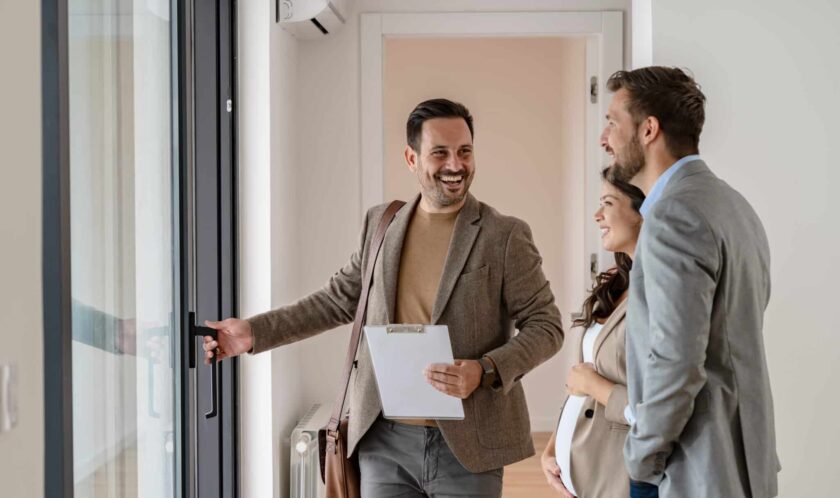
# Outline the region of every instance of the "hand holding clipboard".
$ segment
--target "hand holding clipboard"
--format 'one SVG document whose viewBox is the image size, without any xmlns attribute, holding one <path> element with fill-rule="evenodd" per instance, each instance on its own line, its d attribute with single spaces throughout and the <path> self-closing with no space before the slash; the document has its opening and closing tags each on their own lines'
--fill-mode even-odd
<svg viewBox="0 0 840 498">
<path fill-rule="evenodd" d="M 464 419 L 463 403 L 456 394 L 450 395 L 436 386 L 440 386 L 453 392 L 467 392 L 444 381 L 464 365 L 456 365 L 452 353 L 448 329 L 445 325 L 386 325 L 382 326 L 365 326 L 365 333 L 371 356 L 385 418 L 450 419 Z M 434 377 L 427 381 L 427 371 Z"/>
</svg>

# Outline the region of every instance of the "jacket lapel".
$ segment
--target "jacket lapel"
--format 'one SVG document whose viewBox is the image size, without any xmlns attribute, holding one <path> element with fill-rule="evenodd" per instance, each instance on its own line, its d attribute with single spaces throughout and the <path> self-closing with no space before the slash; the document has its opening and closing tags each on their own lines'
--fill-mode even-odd
<svg viewBox="0 0 840 498">
<path fill-rule="evenodd" d="M 480 203 L 469 193 L 465 203 L 456 220 L 445 263 L 431 317 L 432 324 L 436 324 L 444 311 L 454 288 L 468 258 L 480 230 L 478 222 L 480 218 Z"/>
<path fill-rule="evenodd" d="M 395 304 L 401 254 L 406 232 L 415 209 L 420 199 L 420 194 L 399 210 L 396 214 L 384 238 L 381 252 L 376 265 L 375 274 L 382 278 L 374 278 L 374 283 L 381 295 L 385 297 L 386 303 L 386 323 L 392 323 L 395 318 Z"/>
<path fill-rule="evenodd" d="M 626 313 L 628 299 L 626 297 L 615 309 L 604 324 L 601 332 L 596 339 L 593 349 L 593 361 L 597 358 L 600 350 L 607 338 L 614 330 L 619 322 L 625 317 Z"/>
</svg>

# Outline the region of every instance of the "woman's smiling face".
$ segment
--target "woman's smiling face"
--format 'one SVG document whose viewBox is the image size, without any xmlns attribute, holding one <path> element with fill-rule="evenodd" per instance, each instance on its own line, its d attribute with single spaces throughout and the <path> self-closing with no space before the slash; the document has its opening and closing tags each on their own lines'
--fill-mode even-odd
<svg viewBox="0 0 840 498">
<path fill-rule="evenodd" d="M 612 252 L 623 252 L 633 257 L 642 222 L 642 216 L 633 208 L 631 199 L 608 181 L 603 181 L 601 191 L 600 206 L 593 217 L 601 230 L 602 243 L 605 250 Z"/>
</svg>

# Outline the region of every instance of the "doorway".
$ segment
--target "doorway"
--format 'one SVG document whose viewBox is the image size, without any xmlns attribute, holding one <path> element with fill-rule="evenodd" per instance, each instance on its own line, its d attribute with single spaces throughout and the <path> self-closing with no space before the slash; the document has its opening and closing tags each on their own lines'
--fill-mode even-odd
<svg viewBox="0 0 840 498">
<path fill-rule="evenodd" d="M 384 198 L 409 200 L 417 194 L 417 179 L 401 161 L 405 144 L 405 120 L 416 104 L 431 98 L 443 97 L 465 104 L 474 117 L 476 176 L 470 191 L 479 200 L 506 214 L 527 221 L 543 260 L 543 269 L 550 283 L 568 331 L 569 315 L 580 307 L 587 284 L 586 274 L 580 270 L 584 249 L 585 223 L 590 221 L 584 199 L 585 129 L 586 108 L 585 61 L 586 40 L 580 37 L 429 38 L 402 37 L 386 39 L 384 43 L 384 146 L 387 163 L 384 169 Z M 559 354 L 530 373 L 523 381 L 535 429 L 545 430 L 556 417 L 562 398 L 556 377 L 570 361 L 571 348 L 563 348 Z"/>
</svg>

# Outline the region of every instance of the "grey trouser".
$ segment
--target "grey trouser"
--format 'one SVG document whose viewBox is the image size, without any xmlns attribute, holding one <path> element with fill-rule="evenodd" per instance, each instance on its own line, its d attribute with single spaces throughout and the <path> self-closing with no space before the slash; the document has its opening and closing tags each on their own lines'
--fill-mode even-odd
<svg viewBox="0 0 840 498">
<path fill-rule="evenodd" d="M 501 497 L 503 468 L 480 473 L 472 473 L 463 467 L 450 450 L 439 429 L 432 427 L 414 426 L 386 420 L 380 417 L 374 423 L 359 443 L 358 452 L 361 480 L 361 496 L 365 498 L 420 497 L 440 498 L 449 497 L 481 497 L 496 498 Z"/>
</svg>

